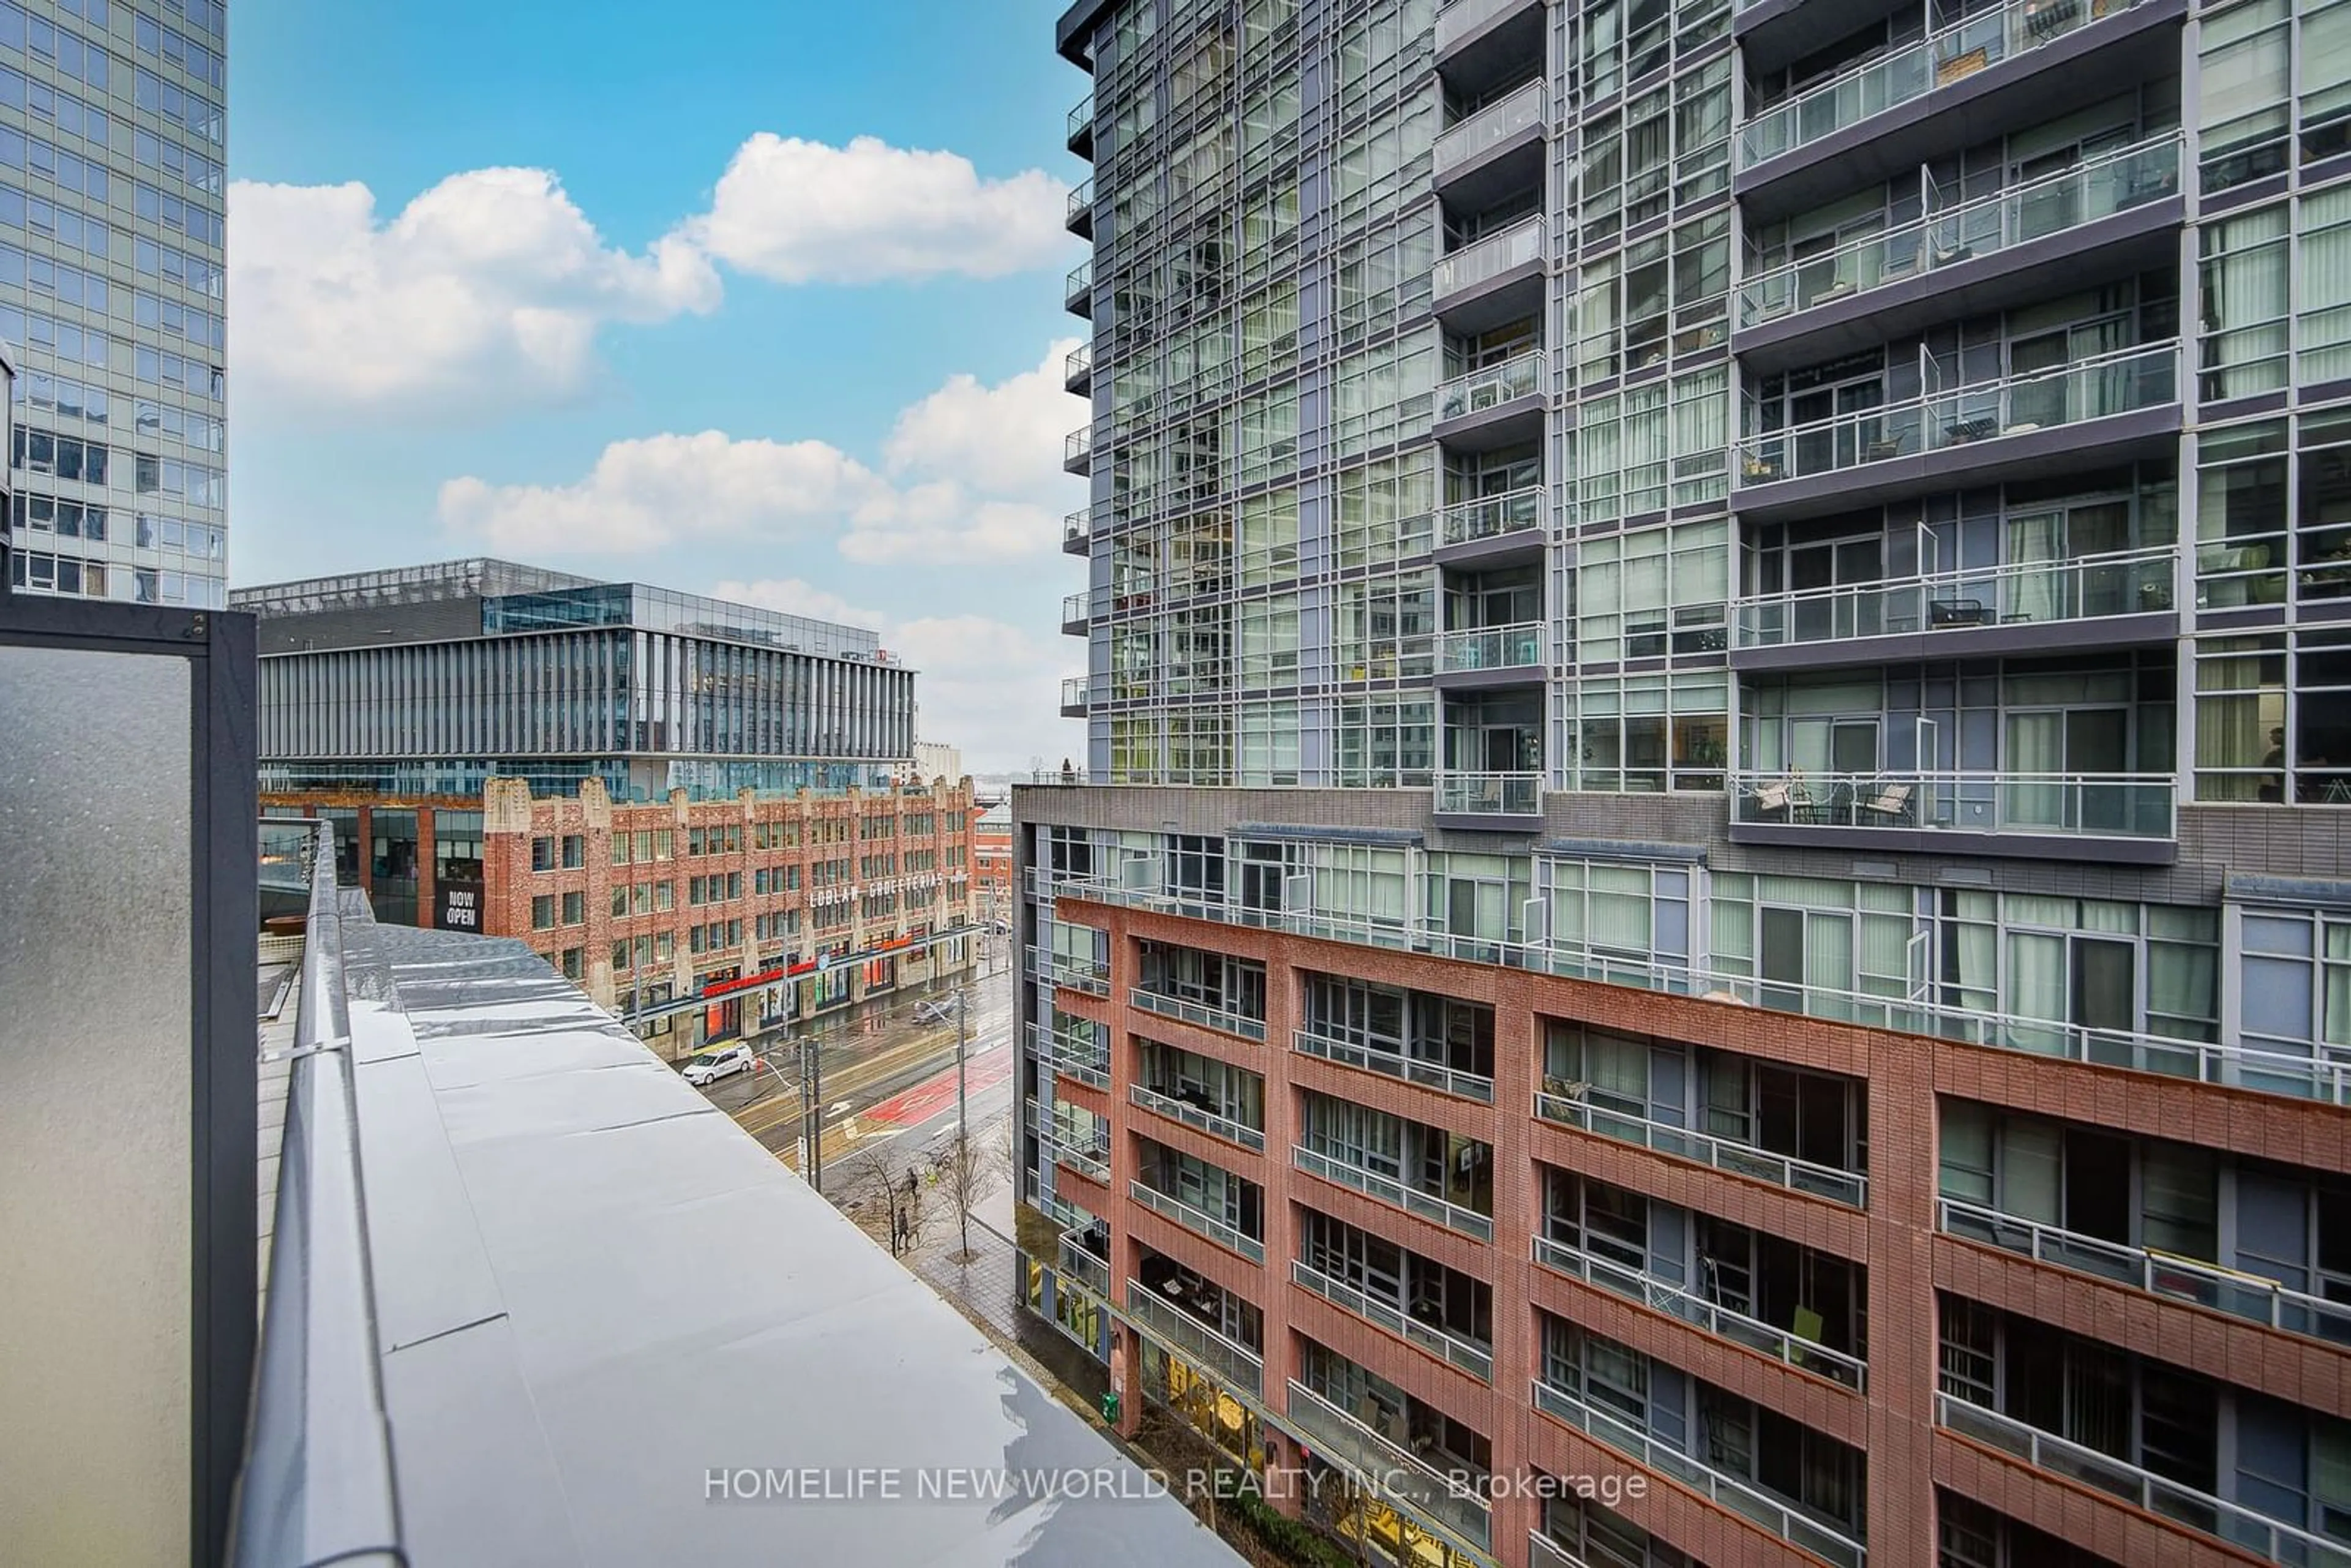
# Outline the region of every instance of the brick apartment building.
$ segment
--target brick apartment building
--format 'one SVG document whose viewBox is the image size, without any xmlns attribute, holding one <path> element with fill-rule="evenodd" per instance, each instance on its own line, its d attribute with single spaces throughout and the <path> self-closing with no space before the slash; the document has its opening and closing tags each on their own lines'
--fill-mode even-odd
<svg viewBox="0 0 2351 1568">
<path fill-rule="evenodd" d="M 1061 701 L 1087 727 L 1084 778 L 1014 790 L 1021 940 L 1023 1239 L 1034 1310 L 1108 1362 L 1129 1422 L 1150 1402 L 1188 1419 L 1374 1562 L 1513 1568 L 2026 1568 L 2351 1564 L 2351 5 L 2322 0 L 1076 0 L 1055 41 L 1092 88 L 1069 117 L 1071 230 L 1093 243 L 1062 299 L 1092 330 L 1065 371 L 1086 412 L 1064 455 L 1091 492 L 1062 536 L 1086 573 L 1061 613 L 1088 663 Z"/>
</svg>

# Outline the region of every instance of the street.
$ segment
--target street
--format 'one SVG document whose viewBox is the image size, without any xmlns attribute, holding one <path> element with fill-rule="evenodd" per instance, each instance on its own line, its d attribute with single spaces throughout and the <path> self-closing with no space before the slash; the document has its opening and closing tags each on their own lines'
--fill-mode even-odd
<svg viewBox="0 0 2351 1568">
<path fill-rule="evenodd" d="M 890 1168 L 926 1167 L 951 1142 L 956 1123 L 956 1021 L 915 1023 L 913 1014 L 925 1002 L 953 998 L 951 988 L 893 996 L 847 1015 L 820 1019 L 811 1027 L 820 1043 L 820 1080 L 826 1187 L 861 1149 L 886 1147 Z M 969 978 L 966 1074 L 974 1141 L 986 1148 L 1005 1143 L 1016 1082 L 1011 984 L 1017 972 L 1006 938 L 989 938 L 983 962 L 989 973 Z M 705 1094 L 795 1169 L 802 1128 L 800 1031 L 786 1031 L 750 1040 L 764 1065 L 713 1084 Z"/>
</svg>

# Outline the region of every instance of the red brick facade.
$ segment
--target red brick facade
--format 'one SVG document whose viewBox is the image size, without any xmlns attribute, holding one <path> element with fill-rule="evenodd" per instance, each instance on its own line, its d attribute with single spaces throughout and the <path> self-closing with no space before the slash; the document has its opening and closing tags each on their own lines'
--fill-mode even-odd
<svg viewBox="0 0 2351 1568">
<path fill-rule="evenodd" d="M 1742 1007 L 1086 902 L 1065 888 L 1055 918 L 1109 931 L 1110 998 L 1060 988 L 1056 1009 L 1109 1026 L 1114 1092 L 1103 1096 L 1065 1079 L 1058 1092 L 1111 1121 L 1111 1190 L 1059 1173 L 1063 1193 L 1112 1221 L 1113 1298 L 1122 1301 L 1146 1244 L 1263 1310 L 1264 1393 L 1275 1411 L 1298 1371 L 1303 1333 L 1489 1437 L 1493 1475 L 1604 1476 L 1638 1470 L 1624 1456 L 1533 1406 L 1544 1354 L 1537 1309 L 1579 1323 L 1865 1451 L 1866 1535 L 1869 1568 L 1936 1568 L 1938 1485 L 2118 1563 L 2216 1564 L 2252 1561 L 2206 1535 L 1937 1427 L 1938 1286 L 2339 1416 L 2351 1409 L 2351 1349 L 2119 1287 L 1937 1231 L 1937 1097 L 1950 1094 L 2132 1134 L 2157 1134 L 2328 1173 L 2351 1172 L 2346 1116 L 2331 1106 Z M 1545 1019 L 1575 1021 L 1844 1074 L 1866 1085 L 1866 1206 L 1856 1208 L 1600 1136 L 1535 1115 Z M 1867 1386 L 1865 1394 L 1533 1262 L 1546 1166 L 1590 1176 L 1866 1264 Z M 1293 1167 L 1300 1092 L 1308 1088 L 1457 1133 L 1493 1146 L 1493 1239 L 1487 1243 Z M 1489 1384 L 1290 1282 L 1303 1204 L 1491 1284 L 1493 1375 Z M 1496 1009 L 1492 1105 L 1295 1051 L 1305 970 L 1488 1003 Z M 1266 964 L 1266 1044 L 1131 1008 L 1143 938 L 1222 952 Z M 1253 1154 L 1134 1104 L 1124 1092 L 1139 1072 L 1138 1036 L 1262 1073 L 1268 1153 Z M 1263 1186 L 1264 1264 L 1254 1264 L 1127 1197 L 1142 1166 L 1137 1136 L 1196 1155 Z M 1615 1511 L 1711 1568 L 1815 1563 L 1775 1533 L 1677 1481 L 1652 1472 L 1646 1494 Z M 1498 1562 L 1524 1563 L 1541 1502 L 1508 1496 L 1493 1503 L 1491 1539 Z"/>
<path fill-rule="evenodd" d="M 758 975 L 794 958 L 868 954 L 897 941 L 970 926 L 975 920 L 970 784 L 895 790 L 689 800 L 682 789 L 660 803 L 614 803 L 593 779 L 570 799 L 535 799 L 519 780 L 493 780 L 482 800 L 360 798 L 313 793 L 265 798 L 265 810 L 313 816 L 322 807 L 358 812 L 359 885 L 371 890 L 371 845 L 375 811 L 392 808 L 416 814 L 417 924 L 435 923 L 436 810 L 483 812 L 480 932 L 524 939 L 602 1005 L 622 1011 L 695 996 L 705 982 Z M 824 977 L 749 989 L 710 1008 L 679 1010 L 647 1031 L 656 1049 L 679 1055 L 712 1035 L 754 1031 L 763 1015 L 804 1017 L 969 966 L 973 949 L 961 942 L 858 963 Z M 615 966 L 619 943 L 633 962 L 642 942 L 651 956 L 643 967 Z"/>
</svg>

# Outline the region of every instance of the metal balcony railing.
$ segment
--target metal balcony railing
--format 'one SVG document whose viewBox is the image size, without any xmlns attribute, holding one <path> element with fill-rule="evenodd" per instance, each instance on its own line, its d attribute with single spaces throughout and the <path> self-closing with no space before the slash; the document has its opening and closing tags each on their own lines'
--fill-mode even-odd
<svg viewBox="0 0 2351 1568">
<path fill-rule="evenodd" d="M 1452 420 L 1495 408 L 1542 392 L 1545 357 L 1541 350 L 1531 350 L 1501 361 L 1467 371 L 1443 382 L 1437 391 L 1437 420 Z"/>
<path fill-rule="evenodd" d="M 2321 1051 L 2295 1054 L 2126 1030 L 2095 1029 L 1938 1001 L 1934 988 L 1915 996 L 1799 983 L 1541 942 L 1455 936 L 1413 918 L 1384 922 L 1312 907 L 1274 908 L 1228 899 L 1211 915 L 1233 924 L 1385 949 L 1459 957 L 1467 947 L 1486 949 L 1488 962 L 1642 990 L 1797 1013 L 1869 1027 L 2241 1088 L 2252 1092 L 2351 1106 L 2351 1058 Z M 1061 877 L 1047 884 L 1067 897 L 1197 916 L 1203 905 L 1190 894 L 1182 899 L 1154 887 L 1124 886 L 1113 880 Z M 1683 1129 L 1667 1129 L 1681 1137 L 1699 1137 Z"/>
<path fill-rule="evenodd" d="M 1265 1133 L 1233 1117 L 1197 1106 L 1171 1093 L 1140 1084 L 1130 1085 L 1129 1097 L 1134 1105 L 1183 1124 L 1221 1140 L 1260 1153 L 1265 1149 Z"/>
<path fill-rule="evenodd" d="M 354 1095 L 350 1018 L 331 828 L 321 822 L 308 854 L 308 900 L 278 1165 L 270 1258 L 252 1394 L 250 1435 L 229 1555 L 239 1564 L 391 1558 L 400 1553 L 402 1538 L 388 1418 L 384 1408 Z"/>
<path fill-rule="evenodd" d="M 1065 357 L 1065 383 L 1073 383 L 1090 377 L 1093 354 L 1092 345 L 1089 342 L 1081 342 Z M 1086 514 L 1083 508 L 1071 516 L 1081 517 Z"/>
<path fill-rule="evenodd" d="M 1081 464 L 1090 458 L 1093 444 L 1093 430 L 1090 424 L 1071 431 L 1065 440 L 1065 467 Z"/>
<path fill-rule="evenodd" d="M 1072 306 L 1091 296 L 1093 276 L 1093 262 L 1089 258 L 1071 269 L 1065 278 L 1065 305 Z"/>
<path fill-rule="evenodd" d="M 1544 123 L 1547 110 L 1546 84 L 1540 78 L 1478 110 L 1441 132 L 1432 147 L 1433 171 L 1440 178 L 1449 170 L 1529 127 Z"/>
<path fill-rule="evenodd" d="M 1919 577 L 1740 599 L 1734 606 L 1735 647 L 1753 648 L 1999 625 L 2042 624 L 2168 610 L 2175 605 L 2179 552 L 2171 546 L 2076 558 L 2022 561 Z"/>
<path fill-rule="evenodd" d="M 2176 133 L 2097 158 L 2069 170 L 1948 208 L 1885 233 L 1855 240 L 1829 252 L 1772 267 L 1742 282 L 1738 293 L 1738 324 L 1743 329 L 1857 295 L 1896 281 L 1970 261 L 2085 225 L 2180 192 L 2180 141 Z"/>
<path fill-rule="evenodd" d="M 1056 1142 L 1053 1145 L 1054 1156 L 1059 1163 L 1080 1173 L 1106 1186 L 1110 1184 L 1110 1173 L 1107 1159 L 1107 1148 L 1098 1144 L 1091 1148 Z"/>
<path fill-rule="evenodd" d="M 2118 350 L 2065 366 L 1958 388 L 1785 429 L 1740 438 L 1736 481 L 1748 486 L 1844 471 L 1886 460 L 2105 418 L 2173 402 L 2179 397 L 2179 343 L 2169 341 Z"/>
<path fill-rule="evenodd" d="M 1945 1197 L 1938 1202 L 1939 1228 L 1946 1233 L 2022 1255 L 2046 1264 L 2110 1281 L 2167 1299 L 2187 1302 L 2271 1328 L 2341 1345 L 2351 1344 L 2351 1303 L 2335 1301 L 2288 1288 L 2276 1281 L 2183 1256 L 2116 1243 Z"/>
<path fill-rule="evenodd" d="M 1740 770 L 1728 776 L 1734 823 L 1834 829 L 1905 829 L 2098 838 L 2169 840 L 2176 836 L 2176 780 L 2170 776 L 1932 771 L 1902 771 L 1879 774 L 1809 774 L 1800 770 L 1763 773 Z"/>
<path fill-rule="evenodd" d="M 1547 218 L 1540 212 L 1494 234 L 1486 235 L 1438 259 L 1432 269 L 1432 296 L 1438 300 L 1484 282 L 1512 268 L 1543 256 Z"/>
<path fill-rule="evenodd" d="M 1642 1270 L 1539 1235 L 1532 1239 L 1535 1262 L 1634 1301 L 1704 1331 L 1859 1392 L 1865 1392 L 1866 1370 L 1864 1362 L 1667 1283 Z"/>
<path fill-rule="evenodd" d="M 1090 594 L 1081 591 L 1064 596 L 1061 608 L 1061 623 L 1065 626 L 1086 623 L 1090 618 Z"/>
<path fill-rule="evenodd" d="M 1493 1079 L 1408 1056 L 1370 1050 L 1362 1045 L 1301 1029 L 1292 1034 L 1293 1049 L 1304 1054 L 1430 1087 L 1458 1097 L 1491 1104 L 1493 1098 Z"/>
<path fill-rule="evenodd" d="M 1060 1272 L 1107 1302 L 1111 1300 L 1111 1281 L 1108 1264 L 1083 1247 L 1074 1237 L 1065 1236 L 1061 1239 L 1059 1252 Z"/>
<path fill-rule="evenodd" d="M 1265 1258 L 1262 1240 L 1250 1237 L 1234 1226 L 1136 1179 L 1130 1181 L 1130 1197 L 1143 1206 L 1255 1263 L 1263 1264 Z"/>
<path fill-rule="evenodd" d="M 1441 813 L 1525 816 L 1541 814 L 1542 774 L 1536 772 L 1514 773 L 1447 773 L 1441 775 L 1436 785 L 1436 810 Z"/>
<path fill-rule="evenodd" d="M 1075 989 L 1088 995 L 1107 998 L 1110 993 L 1110 975 L 1108 958 L 1084 956 L 1061 952 L 1040 950 L 1040 974 L 1057 985 Z"/>
<path fill-rule="evenodd" d="M 1677 1480 L 1839 1568 L 1861 1568 L 1866 1558 L 1862 1542 L 1844 1533 L 1844 1526 L 1820 1521 L 1743 1479 L 1714 1469 L 1576 1395 L 1538 1378 L 1532 1385 L 1536 1408 L 1578 1429 L 1647 1468 Z"/>
<path fill-rule="evenodd" d="M 1857 1208 L 1866 1207 L 1866 1177 L 1862 1174 L 1826 1166 L 1686 1128 L 1672 1126 L 1592 1103 L 1588 1098 L 1539 1092 L 1535 1097 L 1536 1114 L 1548 1120 L 1790 1190 L 1823 1197 Z"/>
<path fill-rule="evenodd" d="M 1082 677 L 1069 677 L 1062 680 L 1061 687 L 1061 708 L 1065 716 L 1073 713 L 1082 713 L 1088 706 L 1088 681 Z M 1057 781 L 1056 776 L 1039 780 L 1042 782 Z"/>
<path fill-rule="evenodd" d="M 1530 1531 L 1530 1568 L 1590 1568 L 1585 1560 L 1552 1540 L 1539 1528 Z"/>
<path fill-rule="evenodd" d="M 1548 493 L 1544 486 L 1536 485 L 1493 496 L 1447 504 L 1440 511 L 1438 538 L 1444 545 L 1457 545 L 1490 538 L 1541 528 Z"/>
<path fill-rule="evenodd" d="M 1066 133 L 1069 140 L 1075 141 L 1081 132 L 1090 128 L 1095 117 L 1095 99 L 1093 94 L 1089 93 L 1068 112 Z"/>
<path fill-rule="evenodd" d="M 1090 214 L 1094 199 L 1094 180 L 1090 176 L 1071 191 L 1068 196 L 1065 217 L 1071 223 Z"/>
<path fill-rule="evenodd" d="M 1297 1168 L 1368 1196 L 1485 1242 L 1492 1239 L 1493 1222 L 1489 1216 L 1409 1186 L 1395 1177 L 1301 1145 L 1292 1145 L 1293 1163 Z"/>
<path fill-rule="evenodd" d="M 2104 1492 L 2137 1508 L 2249 1551 L 2264 1561 L 2306 1568 L 2351 1568 L 2351 1543 L 2320 1537 L 2031 1426 L 2011 1416 L 1947 1393 L 1937 1394 L 1937 1420 L 1945 1428 L 2011 1455 L 2033 1467 Z"/>
<path fill-rule="evenodd" d="M 1490 1537 L 1490 1513 L 1473 1471 L 1448 1476 L 1305 1385 L 1294 1381 L 1289 1383 L 1287 1412 L 1291 1421 L 1312 1440 L 1317 1456 L 1338 1462 L 1377 1499 L 1405 1504 L 1441 1531 L 1484 1555 Z"/>
<path fill-rule="evenodd" d="M 1139 1281 L 1130 1281 L 1126 1291 L 1127 1315 L 1143 1330 L 1195 1364 L 1203 1366 L 1252 1398 L 1262 1398 L 1262 1357 L 1235 1341 L 1229 1339 L 1176 1305 L 1157 1298 Z"/>
<path fill-rule="evenodd" d="M 1806 145 L 1968 77 L 2095 20 L 2125 11 L 2140 0 L 2012 0 L 2006 5 L 1970 16 L 1896 51 L 1862 64 L 1835 78 L 1755 113 L 1738 138 L 1738 160 L 1741 169 Z M 1755 0 L 1738 0 L 1741 9 Z"/>
<path fill-rule="evenodd" d="M 1090 538 L 1092 530 L 1092 508 L 1088 507 L 1075 509 L 1065 516 L 1063 539 L 1065 545 Z"/>
<path fill-rule="evenodd" d="M 1438 1326 L 1423 1321 L 1395 1305 L 1317 1270 L 1303 1260 L 1292 1260 L 1291 1281 L 1351 1312 L 1415 1343 L 1483 1381 L 1491 1382 L 1492 1364 L 1490 1349 Z"/>
<path fill-rule="evenodd" d="M 1544 644 L 1546 627 L 1541 622 L 1496 627 L 1447 630 L 1437 634 L 1436 648 L 1438 672 L 1452 673 L 1495 669 L 1540 668 L 1545 666 Z"/>
<path fill-rule="evenodd" d="M 1266 1021 L 1235 1011 L 1135 988 L 1130 993 L 1130 1004 L 1138 1009 L 1259 1042 L 1266 1040 Z"/>
</svg>

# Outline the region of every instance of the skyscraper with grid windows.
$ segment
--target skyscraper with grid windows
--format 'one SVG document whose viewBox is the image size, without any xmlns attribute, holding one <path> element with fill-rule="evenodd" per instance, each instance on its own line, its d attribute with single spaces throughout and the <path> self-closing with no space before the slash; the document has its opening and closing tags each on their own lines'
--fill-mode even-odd
<svg viewBox="0 0 2351 1568">
<path fill-rule="evenodd" d="M 2021 0 L 1946 6 L 1829 0 L 1080 0 L 1056 42 L 1093 80 L 1068 141 L 1093 166 L 1069 214 L 1093 249 L 1064 296 L 1092 330 L 1067 373 L 1090 412 L 1067 447 L 1092 496 L 1064 530 L 1087 580 L 1061 613 L 1087 656 L 1061 706 L 1087 722 L 1086 779 L 1015 791 L 1023 942 L 1023 1231 L 1036 1309 L 1109 1362 L 1124 1421 L 1164 1405 L 1377 1558 L 1454 1563 L 2003 1567 L 2351 1561 L 2351 3 Z"/>
<path fill-rule="evenodd" d="M 218 609 L 225 605 L 225 9 L 223 0 L 0 0 L 0 340 L 16 371 L 11 457 L 16 483 L 6 548 L 13 591 Z"/>
</svg>

